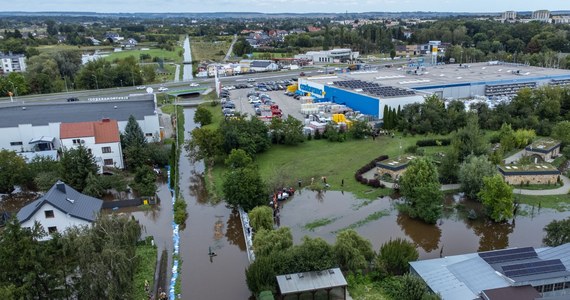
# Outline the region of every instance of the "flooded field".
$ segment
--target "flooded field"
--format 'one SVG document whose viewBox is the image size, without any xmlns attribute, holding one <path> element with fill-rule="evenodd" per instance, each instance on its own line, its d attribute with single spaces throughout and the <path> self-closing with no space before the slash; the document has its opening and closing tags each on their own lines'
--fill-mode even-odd
<svg viewBox="0 0 570 300">
<path fill-rule="evenodd" d="M 523 213 L 508 223 L 494 223 L 484 219 L 481 204 L 456 197 L 448 197 L 447 202 L 455 202 L 458 209 L 447 209 L 442 219 L 436 225 L 429 225 L 399 213 L 395 206 L 398 201 L 388 197 L 372 201 L 355 199 L 351 194 L 337 191 L 316 192 L 304 190 L 282 204 L 281 215 L 279 220 L 280 226 L 291 227 L 295 241 L 299 242 L 304 235 L 321 237 L 334 244 L 336 232 L 346 228 L 352 228 L 371 241 L 376 251 L 385 242 L 398 237 L 405 238 L 417 244 L 421 259 L 434 258 L 444 256 L 509 247 L 534 246 L 542 246 L 543 227 L 555 219 L 562 219 L 570 216 L 570 212 L 559 212 L 552 210 L 523 207 Z M 479 217 L 473 220 L 466 217 L 472 208 Z M 324 226 L 311 227 L 311 223 L 319 219 Z"/>
</svg>

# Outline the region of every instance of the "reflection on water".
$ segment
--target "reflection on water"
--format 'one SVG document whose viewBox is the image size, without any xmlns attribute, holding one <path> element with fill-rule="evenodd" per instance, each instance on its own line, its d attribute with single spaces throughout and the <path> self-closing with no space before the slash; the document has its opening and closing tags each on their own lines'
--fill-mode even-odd
<svg viewBox="0 0 570 300">
<path fill-rule="evenodd" d="M 512 234 L 515 228 L 515 223 L 514 219 L 511 223 L 506 222 L 498 223 L 493 222 L 490 220 L 487 219 L 483 220 L 478 220 L 473 223 L 472 228 L 476 235 L 480 237 L 478 251 L 486 251 L 507 248 L 509 245 L 509 235 Z"/>
<path fill-rule="evenodd" d="M 246 251 L 246 249 L 243 231 L 241 225 L 241 221 L 239 216 L 239 212 L 237 210 L 233 210 L 227 221 L 227 228 L 225 236 L 226 236 L 227 240 L 231 245 L 235 245 L 239 247 L 241 251 Z"/>
<path fill-rule="evenodd" d="M 430 225 L 418 220 L 412 219 L 406 214 L 398 213 L 396 221 L 405 234 L 409 237 L 420 247 L 426 252 L 430 252 L 439 248 L 439 241 L 440 241 L 442 232 L 438 225 Z"/>
</svg>

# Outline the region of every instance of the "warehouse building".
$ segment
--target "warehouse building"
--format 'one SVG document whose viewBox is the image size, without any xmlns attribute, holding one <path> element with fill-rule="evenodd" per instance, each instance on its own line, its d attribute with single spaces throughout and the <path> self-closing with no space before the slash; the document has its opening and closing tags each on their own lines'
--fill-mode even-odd
<svg viewBox="0 0 570 300">
<path fill-rule="evenodd" d="M 396 108 L 411 103 L 421 103 L 426 95 L 435 94 L 445 99 L 467 99 L 485 95 L 493 103 L 507 100 L 513 97 L 522 88 L 535 88 L 545 85 L 565 85 L 570 84 L 570 71 L 559 69 L 551 69 L 515 64 L 496 62 L 465 64 L 440 65 L 427 67 L 411 60 L 408 64 L 398 67 L 382 68 L 375 71 L 352 71 L 344 70 L 338 74 L 299 78 L 299 91 L 310 94 L 318 101 L 329 101 L 340 104 L 345 104 L 354 110 L 382 119 L 382 113 L 385 106 Z"/>
</svg>

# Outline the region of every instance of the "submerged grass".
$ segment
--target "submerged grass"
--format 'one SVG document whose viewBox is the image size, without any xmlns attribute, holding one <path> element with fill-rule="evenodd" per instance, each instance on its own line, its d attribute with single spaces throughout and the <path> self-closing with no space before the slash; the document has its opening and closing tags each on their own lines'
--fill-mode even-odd
<svg viewBox="0 0 570 300">
<path fill-rule="evenodd" d="M 341 217 L 335 217 L 333 218 L 324 218 L 318 219 L 312 222 L 305 224 L 304 227 L 307 230 L 314 231 L 316 228 L 325 226 L 332 223 Z"/>
<path fill-rule="evenodd" d="M 373 221 L 375 221 L 385 216 L 389 216 L 390 215 L 390 211 L 386 209 L 385 209 L 373 213 L 369 215 L 364 219 L 350 225 L 342 229 L 332 232 L 336 234 L 341 231 L 348 229 L 354 229 L 362 226 Z"/>
</svg>

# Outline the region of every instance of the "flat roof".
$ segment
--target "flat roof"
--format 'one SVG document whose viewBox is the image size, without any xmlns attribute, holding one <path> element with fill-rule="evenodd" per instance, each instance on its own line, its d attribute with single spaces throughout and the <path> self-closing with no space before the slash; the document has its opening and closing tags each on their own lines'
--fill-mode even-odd
<svg viewBox="0 0 570 300">
<path fill-rule="evenodd" d="M 531 151 L 543 152 L 544 151 L 550 152 L 551 151 L 558 146 L 560 146 L 561 141 L 548 138 L 542 138 L 535 141 L 524 149 Z"/>
<path fill-rule="evenodd" d="M 280 291 L 282 295 L 307 292 L 339 287 L 344 287 L 348 285 L 340 269 L 338 268 L 334 268 L 326 270 L 291 274 L 289 274 L 276 276 Z"/>
<path fill-rule="evenodd" d="M 530 285 L 520 286 L 513 287 L 513 286 L 491 289 L 482 291 L 486 298 L 484 299 L 495 300 L 534 300 L 542 297 L 538 291 Z"/>
<path fill-rule="evenodd" d="M 416 156 L 409 154 L 405 154 L 395 159 L 388 159 L 381 161 L 377 163 L 377 166 L 382 167 L 387 167 L 392 168 L 397 167 L 408 164 L 410 161 L 416 158 Z"/>
<path fill-rule="evenodd" d="M 35 103 L 15 105 L 0 107 L 0 128 L 15 127 L 24 124 L 30 124 L 34 126 L 48 125 L 50 123 L 70 123 L 96 121 L 106 118 L 121 121 L 127 121 L 131 114 L 138 120 L 142 120 L 145 116 L 154 115 L 156 114 L 153 94 L 145 97 L 137 97 L 132 100 L 110 101 L 87 101 L 41 104 Z"/>
<path fill-rule="evenodd" d="M 389 68 L 379 68 L 375 71 L 356 71 L 345 73 L 339 73 L 334 76 L 322 76 L 327 79 L 321 79 L 318 77 L 308 77 L 309 80 L 324 84 L 334 81 L 341 80 L 360 80 L 378 83 L 382 85 L 412 89 L 428 89 L 432 88 L 457 86 L 477 84 L 496 85 L 505 84 L 515 82 L 534 82 L 538 80 L 557 79 L 563 79 L 570 78 L 570 70 L 556 69 L 534 67 L 507 63 L 492 65 L 488 63 L 483 63 L 463 64 L 470 67 L 459 67 L 459 64 L 453 64 L 433 66 L 427 66 L 423 69 L 395 63 L 393 67 Z M 417 75 L 413 72 L 418 70 L 421 75 Z M 336 77 L 336 79 L 329 79 L 332 77 Z"/>
<path fill-rule="evenodd" d="M 557 168 L 550 164 L 546 163 L 540 163 L 538 164 L 534 164 L 522 165 L 516 164 L 502 165 L 498 165 L 499 170 L 504 174 L 514 174 L 530 172 L 537 173 L 552 173 L 553 171 L 560 172 Z"/>
</svg>

